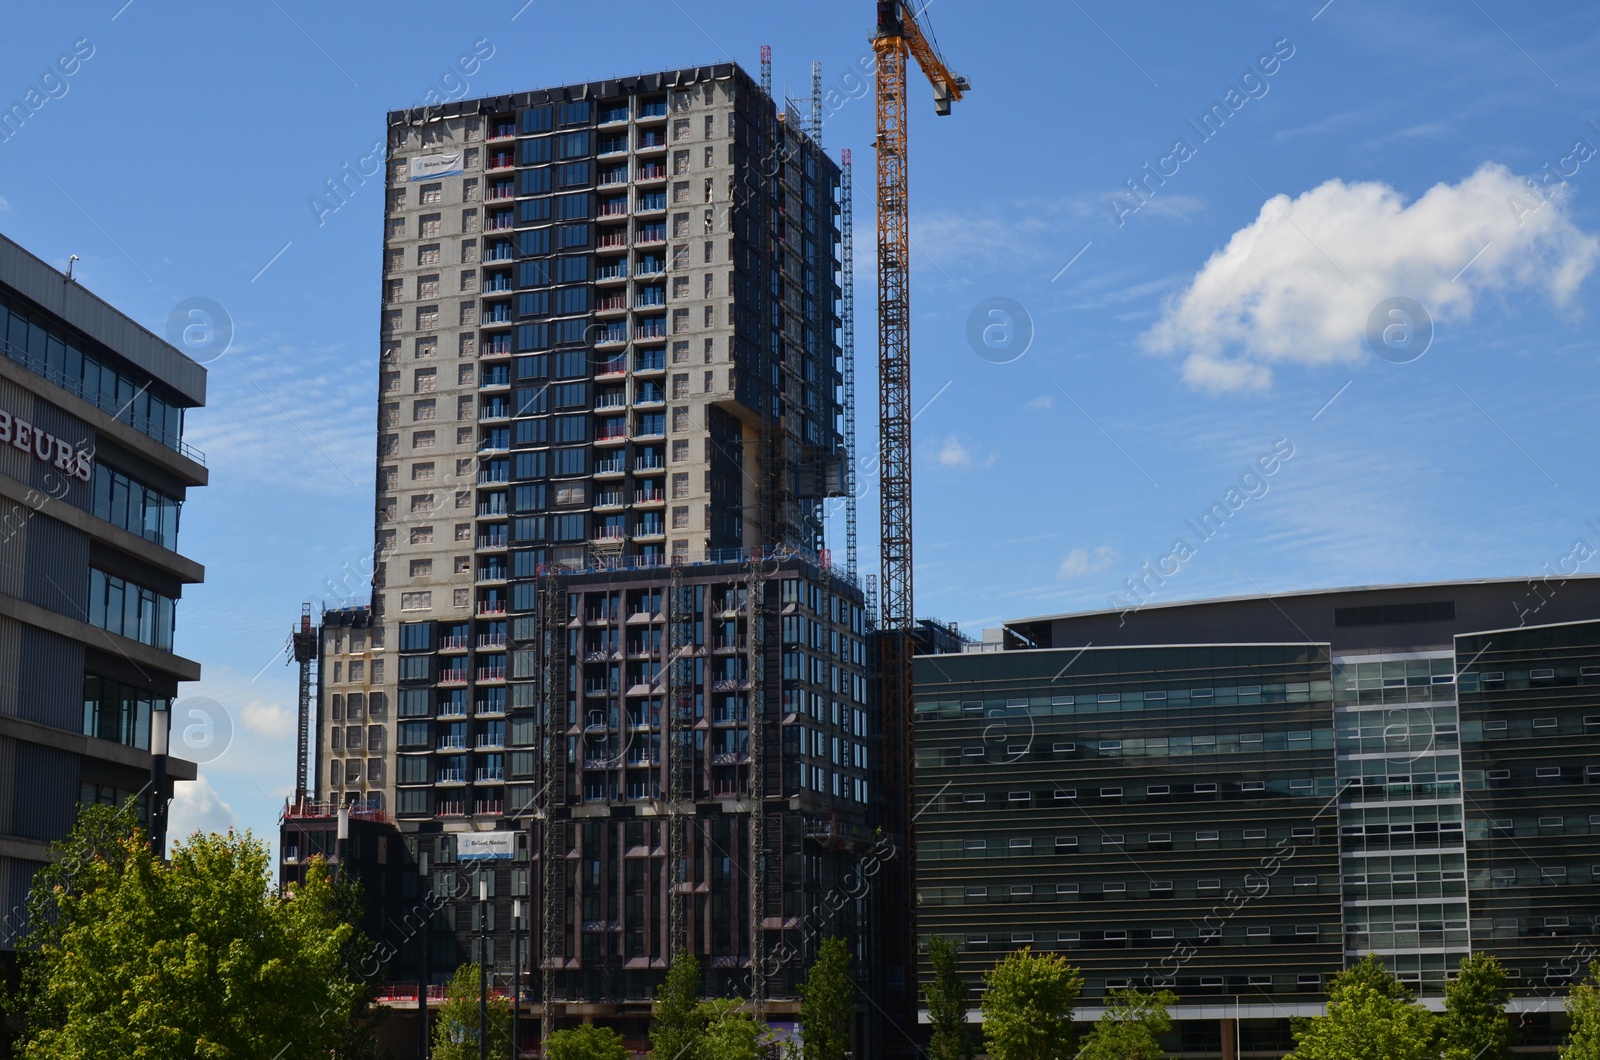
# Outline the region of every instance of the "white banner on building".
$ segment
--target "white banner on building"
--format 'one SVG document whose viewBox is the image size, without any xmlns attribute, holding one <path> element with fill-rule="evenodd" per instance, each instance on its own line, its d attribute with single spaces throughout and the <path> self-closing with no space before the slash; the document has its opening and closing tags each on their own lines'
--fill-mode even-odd
<svg viewBox="0 0 1600 1060">
<path fill-rule="evenodd" d="M 409 180 L 415 181 L 445 176 L 458 175 L 464 172 L 462 151 L 455 151 L 415 157 L 410 163 Z"/>
<path fill-rule="evenodd" d="M 457 857 L 459 861 L 500 860 L 510 860 L 513 856 L 515 845 L 515 832 L 489 832 L 485 833 L 460 833 L 457 837 Z"/>
</svg>

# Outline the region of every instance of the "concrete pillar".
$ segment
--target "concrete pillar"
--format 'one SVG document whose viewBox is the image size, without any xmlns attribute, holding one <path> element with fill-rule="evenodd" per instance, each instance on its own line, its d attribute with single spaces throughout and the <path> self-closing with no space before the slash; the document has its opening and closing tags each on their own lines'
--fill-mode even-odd
<svg viewBox="0 0 1600 1060">
<path fill-rule="evenodd" d="M 1231 1018 L 1224 1018 L 1220 1020 L 1221 1030 L 1221 1054 L 1222 1060 L 1239 1060 L 1236 1048 L 1236 1039 L 1237 1031 L 1236 1020 Z"/>
</svg>

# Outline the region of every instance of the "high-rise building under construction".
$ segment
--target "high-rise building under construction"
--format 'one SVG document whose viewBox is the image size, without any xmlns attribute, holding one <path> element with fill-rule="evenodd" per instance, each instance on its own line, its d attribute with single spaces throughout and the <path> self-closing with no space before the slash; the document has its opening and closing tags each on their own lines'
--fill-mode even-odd
<svg viewBox="0 0 1600 1060">
<path fill-rule="evenodd" d="M 824 543 L 823 500 L 842 491 L 839 167 L 820 149 L 810 123 L 731 63 L 391 112 L 384 241 L 374 589 L 371 610 L 324 616 L 316 730 L 316 798 L 392 819 L 429 875 L 410 874 L 406 900 L 447 888 L 467 857 L 490 877 L 489 901 L 446 906 L 416 938 L 397 938 L 388 978 L 444 980 L 457 963 L 484 955 L 506 990 L 519 963 L 522 998 L 583 1006 L 553 1015 L 610 1018 L 636 1040 L 671 955 L 680 947 L 700 957 L 708 991 L 751 994 L 774 1023 L 793 1018 L 797 982 L 819 933 L 867 937 L 846 871 L 870 844 L 867 617 L 853 573 L 833 569 Z"/>
</svg>

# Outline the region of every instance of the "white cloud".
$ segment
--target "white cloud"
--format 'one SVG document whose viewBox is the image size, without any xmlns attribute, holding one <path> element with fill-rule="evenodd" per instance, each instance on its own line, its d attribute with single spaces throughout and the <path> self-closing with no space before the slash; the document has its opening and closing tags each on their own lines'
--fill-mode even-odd
<svg viewBox="0 0 1600 1060">
<path fill-rule="evenodd" d="M 1042 394 L 1025 403 L 1023 407 L 1029 410 L 1035 410 L 1046 411 L 1053 408 L 1053 398 L 1047 394 Z"/>
<path fill-rule="evenodd" d="M 1559 187 L 1546 202 L 1502 165 L 1486 164 L 1457 184 L 1438 184 L 1408 206 L 1397 191 L 1381 183 L 1329 181 L 1293 200 L 1281 194 L 1266 202 L 1256 219 L 1210 258 L 1185 291 L 1166 300 L 1161 318 L 1141 339 L 1154 352 L 1187 354 L 1182 371 L 1188 383 L 1211 391 L 1268 387 L 1274 363 L 1317 365 L 1360 360 L 1369 314 L 1383 300 L 1400 295 L 1417 300 L 1438 321 L 1467 320 L 1481 296 L 1523 288 L 1542 293 L 1558 306 L 1567 304 L 1600 256 L 1600 242 L 1571 222 Z"/>
<path fill-rule="evenodd" d="M 1120 554 L 1114 549 L 1108 546 L 1098 546 L 1092 550 L 1077 548 L 1070 550 L 1060 565 L 1058 573 L 1062 578 L 1072 578 L 1079 577 L 1106 569 L 1120 558 Z"/>
<path fill-rule="evenodd" d="M 991 451 L 986 458 L 980 458 L 977 449 L 966 444 L 956 437 L 952 436 L 945 440 L 938 450 L 937 459 L 942 466 L 954 468 L 992 467 L 997 459 L 997 454 Z"/>
<path fill-rule="evenodd" d="M 0 213 L 7 213 L 11 212 L 11 207 L 8 201 L 2 196 L 0 196 Z"/>
<path fill-rule="evenodd" d="M 211 785 L 205 774 L 201 773 L 194 782 L 179 782 L 174 785 L 174 797 L 170 805 L 168 834 L 172 839 L 183 840 L 195 832 L 223 832 L 238 826 L 238 817 L 230 805 L 226 803 Z"/>
<path fill-rule="evenodd" d="M 291 710 L 278 704 L 257 699 L 246 704 L 240 711 L 240 718 L 244 728 L 255 734 L 271 739 L 282 739 L 294 734 L 297 721 L 297 709 Z"/>
</svg>

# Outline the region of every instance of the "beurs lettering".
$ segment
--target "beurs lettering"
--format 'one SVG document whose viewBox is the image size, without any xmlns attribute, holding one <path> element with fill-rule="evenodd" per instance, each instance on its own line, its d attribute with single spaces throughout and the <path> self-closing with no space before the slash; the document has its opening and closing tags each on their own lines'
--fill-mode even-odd
<svg viewBox="0 0 1600 1060">
<path fill-rule="evenodd" d="M 9 443 L 17 449 L 30 453 L 38 460 L 52 464 L 59 470 L 86 482 L 90 481 L 93 457 L 89 452 L 80 452 L 65 440 L 52 435 L 43 429 L 0 408 L 0 444 Z"/>
</svg>

